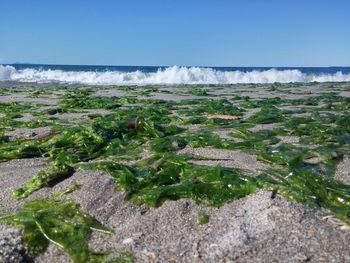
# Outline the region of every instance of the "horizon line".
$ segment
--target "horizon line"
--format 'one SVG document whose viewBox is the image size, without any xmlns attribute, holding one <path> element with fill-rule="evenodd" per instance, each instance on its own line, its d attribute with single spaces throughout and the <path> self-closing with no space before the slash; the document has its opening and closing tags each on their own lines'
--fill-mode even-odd
<svg viewBox="0 0 350 263">
<path fill-rule="evenodd" d="M 90 66 L 111 67 L 157 67 L 161 68 L 177 66 L 180 67 L 189 67 L 210 68 L 337 68 L 346 67 L 344 68 L 350 67 L 350 66 L 337 65 L 325 66 L 219 66 L 197 65 L 178 65 L 174 64 L 170 65 L 130 65 L 96 64 L 65 64 L 57 63 L 59 64 L 51 63 L 46 63 L 24 62 L 20 62 L 4 63 L 0 62 L 0 65 L 33 65 L 54 66 Z"/>
</svg>

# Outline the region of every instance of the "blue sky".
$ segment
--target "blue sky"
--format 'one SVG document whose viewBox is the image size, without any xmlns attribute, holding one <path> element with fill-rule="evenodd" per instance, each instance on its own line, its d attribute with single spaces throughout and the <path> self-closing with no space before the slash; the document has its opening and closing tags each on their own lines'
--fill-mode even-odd
<svg viewBox="0 0 350 263">
<path fill-rule="evenodd" d="M 343 0 L 197 0 L 106 0 L 102 1 L 96 0 L 75 1 L 69 0 L 38 0 L 32 1 L 0 0 L 0 63 L 13 62 L 22 62 L 66 64 L 141 65 L 187 65 L 222 66 L 350 66 L 350 0 Z"/>
</svg>

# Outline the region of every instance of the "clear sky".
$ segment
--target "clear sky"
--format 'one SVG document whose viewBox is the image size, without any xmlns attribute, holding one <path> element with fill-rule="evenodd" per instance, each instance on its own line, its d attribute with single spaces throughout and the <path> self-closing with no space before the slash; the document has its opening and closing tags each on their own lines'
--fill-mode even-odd
<svg viewBox="0 0 350 263">
<path fill-rule="evenodd" d="M 350 0 L 187 0 L 80 0 L 0 0 L 0 63 L 11 62 L 23 62 L 65 64 L 142 65 L 184 65 L 219 66 L 350 66 Z"/>
</svg>

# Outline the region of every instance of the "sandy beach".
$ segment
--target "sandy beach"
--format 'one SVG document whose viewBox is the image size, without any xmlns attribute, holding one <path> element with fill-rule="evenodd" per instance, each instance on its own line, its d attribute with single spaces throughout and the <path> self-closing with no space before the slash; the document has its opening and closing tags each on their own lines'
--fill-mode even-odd
<svg viewBox="0 0 350 263">
<path fill-rule="evenodd" d="M 46 198 L 55 198 L 60 201 L 71 200 L 85 213 L 112 230 L 111 234 L 90 231 L 88 242 L 89 250 L 98 252 L 129 253 L 135 262 L 350 262 L 350 220 L 349 216 L 350 172 L 349 146 L 350 86 L 348 82 L 330 83 L 249 84 L 221 85 L 135 86 L 67 86 L 18 84 L 4 81 L 0 93 L 0 216 L 17 214 L 25 203 Z M 18 225 L 2 222 L 0 226 L 0 262 L 73 262 L 68 252 L 51 242 L 42 253 L 33 253 L 23 237 L 25 230 Z M 33 190 L 24 187 L 33 178 L 47 167 L 58 161 L 72 169 L 72 173 L 50 179 L 53 174 L 46 173 L 49 179 Z M 98 163 L 108 162 L 124 165 L 118 170 L 98 169 Z M 119 124 L 120 135 L 112 126 L 105 131 L 105 123 Z M 72 137 L 76 133 L 91 138 L 86 142 L 79 137 Z M 126 168 L 135 177 L 120 175 Z M 163 161 L 176 162 L 176 166 L 166 166 Z M 15 189 L 22 189 L 16 199 L 13 193 Z M 165 177 L 172 172 L 179 178 Z M 65 191 L 73 185 L 78 185 L 77 189 Z M 64 145 L 63 136 L 72 145 Z"/>
</svg>

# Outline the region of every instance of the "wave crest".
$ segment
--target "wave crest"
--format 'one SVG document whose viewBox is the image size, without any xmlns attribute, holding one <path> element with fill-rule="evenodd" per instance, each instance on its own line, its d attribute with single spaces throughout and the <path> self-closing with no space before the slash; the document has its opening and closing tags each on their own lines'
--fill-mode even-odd
<svg viewBox="0 0 350 263">
<path fill-rule="evenodd" d="M 174 66 L 159 70 L 155 72 L 147 73 L 140 71 L 127 72 L 115 71 L 106 71 L 102 72 L 92 71 L 79 71 L 47 70 L 41 70 L 28 68 L 17 70 L 12 66 L 6 66 L 0 65 L 0 80 L 6 80 L 22 82 L 49 83 L 60 83 L 98 85 L 124 85 L 171 84 L 224 84 L 247 83 L 271 83 L 278 82 L 282 83 L 297 82 L 335 82 L 350 81 L 350 74 L 344 74 L 340 72 L 333 74 L 308 75 L 296 69 L 288 70 L 290 69 L 282 70 L 272 69 L 260 71 L 256 70 L 247 72 L 239 71 L 221 71 L 210 68 L 194 67 L 184 67 Z"/>
</svg>

